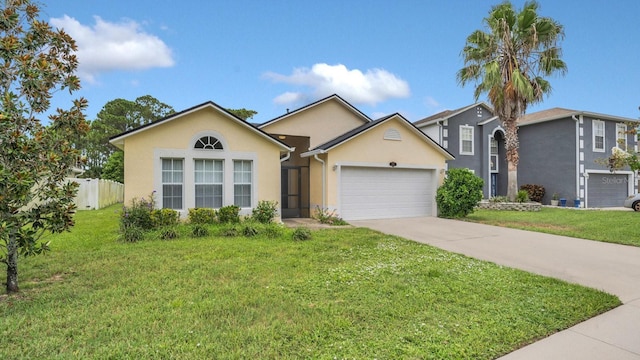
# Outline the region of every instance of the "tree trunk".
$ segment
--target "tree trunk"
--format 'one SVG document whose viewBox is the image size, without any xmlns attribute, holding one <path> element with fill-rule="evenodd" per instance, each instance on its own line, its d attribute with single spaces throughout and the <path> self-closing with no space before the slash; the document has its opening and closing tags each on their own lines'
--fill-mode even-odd
<svg viewBox="0 0 640 360">
<path fill-rule="evenodd" d="M 7 246 L 7 277 L 6 290 L 7 294 L 15 293 L 19 291 L 18 284 L 18 246 L 16 236 L 15 234 L 10 234 L 9 239 Z"/>
<path fill-rule="evenodd" d="M 505 144 L 506 156 L 508 171 L 508 175 L 507 196 L 510 201 L 515 201 L 518 191 L 517 169 L 519 161 L 519 143 L 517 131 L 516 118 L 512 118 L 504 122 L 505 130 Z"/>
</svg>

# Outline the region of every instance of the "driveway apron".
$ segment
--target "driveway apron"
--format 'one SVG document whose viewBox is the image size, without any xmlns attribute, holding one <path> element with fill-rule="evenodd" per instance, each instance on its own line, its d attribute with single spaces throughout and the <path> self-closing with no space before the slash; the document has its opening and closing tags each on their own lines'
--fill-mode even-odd
<svg viewBox="0 0 640 360">
<path fill-rule="evenodd" d="M 366 227 L 385 233 L 395 235 L 468 256 L 598 289 L 618 296 L 624 305 L 502 357 L 508 360 L 531 359 L 631 359 L 640 360 L 640 248 L 547 234 L 431 217 L 412 218 L 350 221 L 353 226 Z"/>
</svg>

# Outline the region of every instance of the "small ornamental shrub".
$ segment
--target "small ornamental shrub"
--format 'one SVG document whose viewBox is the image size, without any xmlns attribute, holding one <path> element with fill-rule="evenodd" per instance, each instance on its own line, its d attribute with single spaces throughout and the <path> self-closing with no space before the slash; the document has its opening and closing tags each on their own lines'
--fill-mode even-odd
<svg viewBox="0 0 640 360">
<path fill-rule="evenodd" d="M 532 201 L 538 202 L 542 202 L 542 200 L 545 194 L 545 189 L 543 186 L 534 184 L 525 184 L 520 187 L 520 190 L 525 190 L 528 194 L 528 198 Z"/>
<path fill-rule="evenodd" d="M 492 203 L 498 203 L 509 202 L 509 201 L 507 196 L 494 196 L 496 197 L 492 197 L 488 200 Z"/>
<path fill-rule="evenodd" d="M 209 208 L 192 208 L 188 210 L 188 221 L 192 224 L 210 224 L 215 223 L 216 219 L 216 210 Z"/>
<path fill-rule="evenodd" d="M 149 230 L 154 227 L 154 223 L 151 217 L 151 214 L 155 207 L 155 203 L 153 199 L 153 193 L 148 199 L 143 197 L 139 199 L 134 198 L 131 202 L 131 206 L 124 206 L 121 214 L 120 223 L 121 230 L 130 227 L 137 227 L 143 230 Z"/>
<path fill-rule="evenodd" d="M 455 218 L 464 217 L 473 212 L 475 208 L 482 198 L 482 188 L 484 183 L 482 179 L 472 173 L 468 169 L 460 168 L 455 168 L 447 171 L 447 175 L 442 186 L 438 187 L 436 198 L 440 217 L 451 218 Z"/>
<path fill-rule="evenodd" d="M 239 223 L 240 219 L 239 215 L 240 207 L 232 205 L 221 207 L 218 211 L 218 220 L 222 223 Z"/>
<path fill-rule="evenodd" d="M 150 216 L 154 227 L 174 226 L 179 224 L 179 214 L 176 210 L 164 208 L 162 209 L 156 209 L 151 211 Z"/>
<path fill-rule="evenodd" d="M 272 223 L 267 225 L 264 232 L 265 236 L 272 239 L 275 238 L 279 238 L 283 233 L 283 228 L 281 225 Z"/>
<path fill-rule="evenodd" d="M 259 234 L 259 228 L 256 223 L 250 222 L 245 222 L 242 227 L 242 235 L 246 237 L 253 237 Z"/>
<path fill-rule="evenodd" d="M 525 190 L 519 190 L 516 197 L 516 202 L 522 203 L 529 202 L 529 195 L 527 191 Z"/>
<path fill-rule="evenodd" d="M 277 201 L 265 201 L 263 200 L 258 202 L 258 205 L 252 211 L 251 218 L 256 221 L 260 223 L 266 224 L 272 222 L 276 215 L 277 215 L 278 203 Z"/>
<path fill-rule="evenodd" d="M 345 221 L 335 213 L 335 210 L 330 210 L 325 208 L 321 208 L 317 205 L 316 207 L 315 213 L 313 217 L 323 224 L 334 225 L 338 226 L 339 225 L 347 225 L 349 224 Z"/>
<path fill-rule="evenodd" d="M 164 240 L 168 240 L 175 239 L 179 237 L 179 233 L 175 227 L 167 227 L 163 229 L 162 229 L 160 233 L 160 238 Z"/>
<path fill-rule="evenodd" d="M 308 228 L 302 227 L 297 227 L 293 232 L 292 237 L 294 241 L 303 241 L 310 240 L 312 236 L 311 232 Z"/>
<path fill-rule="evenodd" d="M 191 229 L 191 233 L 193 237 L 204 237 L 209 235 L 209 229 L 202 224 L 197 223 L 193 225 Z"/>
<path fill-rule="evenodd" d="M 238 229 L 236 225 L 229 225 L 231 226 L 226 226 L 221 229 L 221 236 L 228 237 L 235 237 L 239 235 L 239 233 Z"/>
<path fill-rule="evenodd" d="M 121 227 L 121 239 L 126 242 L 136 242 L 141 241 L 144 237 L 144 230 L 136 226 L 129 226 L 125 227 Z"/>
</svg>

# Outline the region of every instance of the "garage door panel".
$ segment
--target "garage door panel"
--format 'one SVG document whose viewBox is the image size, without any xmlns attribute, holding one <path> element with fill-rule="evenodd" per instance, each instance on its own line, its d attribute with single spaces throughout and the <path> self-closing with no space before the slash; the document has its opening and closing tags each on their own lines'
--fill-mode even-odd
<svg viewBox="0 0 640 360">
<path fill-rule="evenodd" d="M 587 206 L 591 208 L 598 207 L 617 207 L 622 206 L 624 201 L 628 195 L 629 177 L 627 174 L 598 174 L 590 173 L 588 181 L 588 201 Z"/>
<path fill-rule="evenodd" d="M 341 171 L 341 216 L 347 220 L 385 218 L 393 218 L 431 215 L 434 199 L 433 186 L 434 170 L 385 168 L 349 167 L 344 167 Z"/>
</svg>

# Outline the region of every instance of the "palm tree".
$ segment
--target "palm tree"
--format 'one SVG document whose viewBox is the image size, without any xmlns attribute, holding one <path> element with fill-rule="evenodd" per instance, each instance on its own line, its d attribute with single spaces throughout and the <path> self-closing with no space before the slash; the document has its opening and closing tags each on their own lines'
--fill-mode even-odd
<svg viewBox="0 0 640 360">
<path fill-rule="evenodd" d="M 516 11 L 511 3 L 507 1 L 492 8 L 489 14 L 483 21 L 487 27 L 487 31 L 476 30 L 468 37 L 462 53 L 464 60 L 464 67 L 457 72 L 458 82 L 463 86 L 470 82 L 475 82 L 475 96 L 476 102 L 481 94 L 486 93 L 505 131 L 505 147 L 508 166 L 508 197 L 513 201 L 518 191 L 517 176 L 517 166 L 519 161 L 517 125 L 517 121 L 526 111 L 528 105 L 542 101 L 543 96 L 551 92 L 550 83 L 544 78 L 556 73 L 565 74 L 567 70 L 566 64 L 561 59 L 561 49 L 557 43 L 564 38 L 563 26 L 551 18 L 538 16 L 537 11 L 539 6 L 536 1 L 527 1 L 520 12 Z"/>
</svg>

